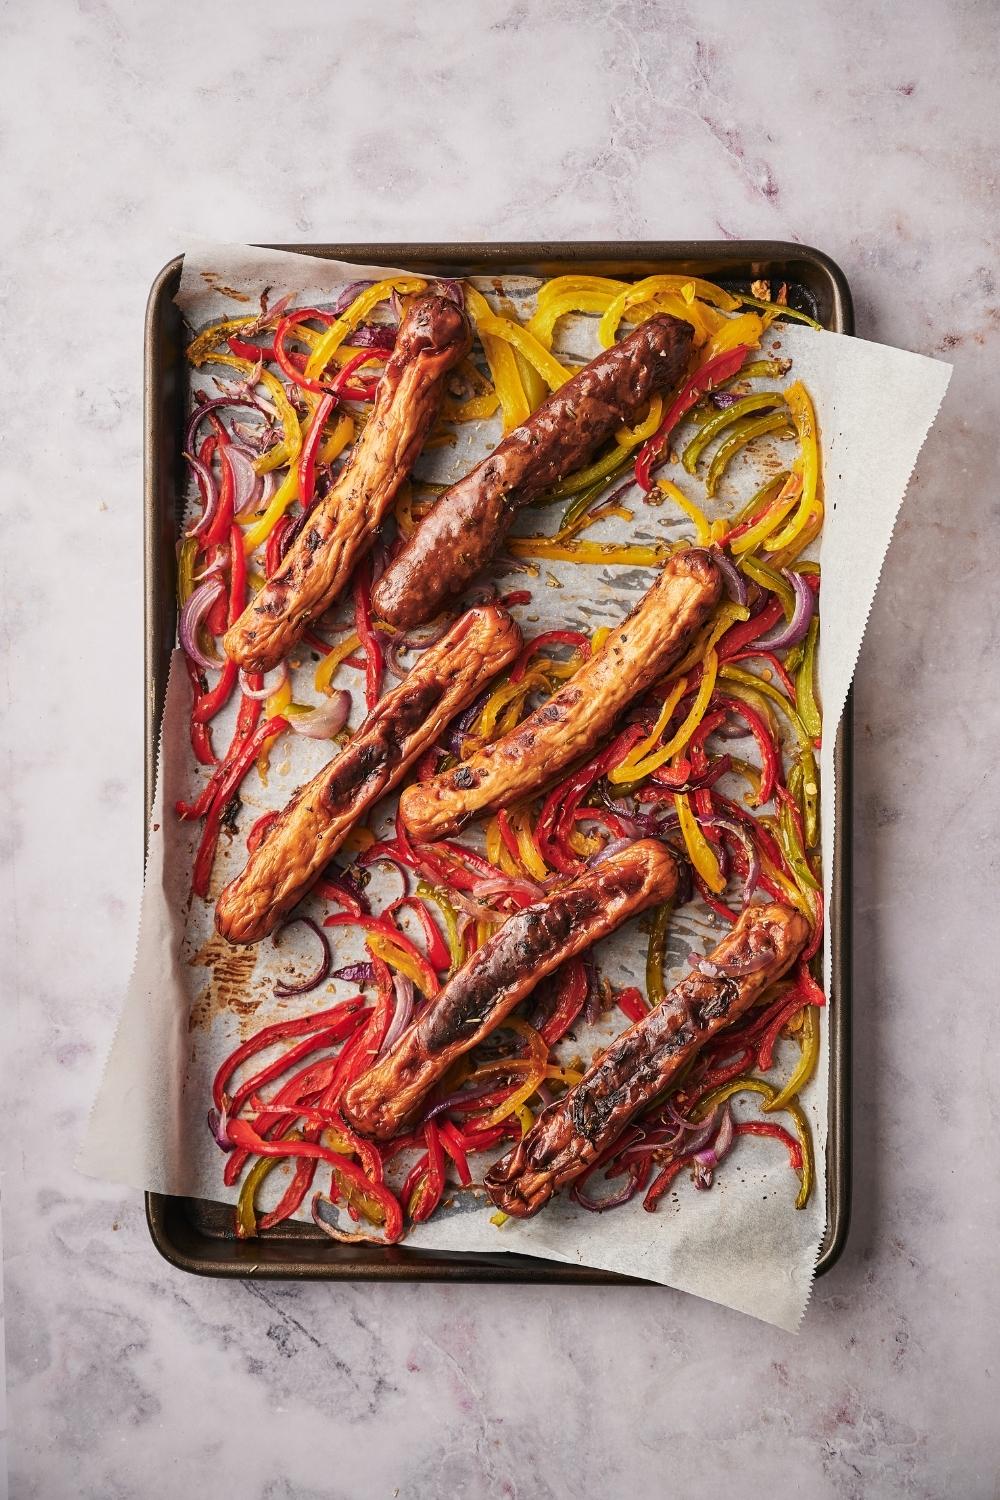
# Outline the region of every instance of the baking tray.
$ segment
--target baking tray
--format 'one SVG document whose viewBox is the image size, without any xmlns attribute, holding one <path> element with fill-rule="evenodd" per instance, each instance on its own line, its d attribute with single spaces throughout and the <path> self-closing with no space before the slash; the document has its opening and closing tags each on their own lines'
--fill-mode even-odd
<svg viewBox="0 0 1000 1500">
<path fill-rule="evenodd" d="M 790 303 L 815 316 L 828 330 L 853 333 L 851 290 L 840 268 L 822 252 L 797 244 L 771 241 L 667 242 L 297 245 L 273 247 L 358 263 L 401 265 L 432 274 L 457 276 L 505 271 L 544 276 L 573 272 L 631 277 L 680 271 L 746 290 L 751 279 L 761 277 L 788 282 Z M 428 1252 L 406 1248 L 339 1245 L 308 1224 L 285 1224 L 251 1241 L 239 1241 L 232 1232 L 232 1208 L 208 1201 L 146 1193 L 147 1222 L 157 1250 L 176 1267 L 196 1274 L 245 1278 L 611 1284 L 647 1284 L 599 1270 L 504 1252 L 496 1254 Z M 183 322 L 173 299 L 180 282 L 182 256 L 165 265 L 150 290 L 145 327 L 144 460 L 145 534 L 145 763 L 144 838 L 153 797 L 158 733 L 176 627 L 176 497 L 183 492 L 181 448 L 188 383 Z M 841 1254 L 848 1231 L 851 1195 L 850 1105 L 852 698 L 849 693 L 835 751 L 837 791 L 831 913 L 832 969 L 828 982 L 830 1079 L 827 1161 L 827 1224 L 816 1272 L 825 1273 Z"/>
</svg>

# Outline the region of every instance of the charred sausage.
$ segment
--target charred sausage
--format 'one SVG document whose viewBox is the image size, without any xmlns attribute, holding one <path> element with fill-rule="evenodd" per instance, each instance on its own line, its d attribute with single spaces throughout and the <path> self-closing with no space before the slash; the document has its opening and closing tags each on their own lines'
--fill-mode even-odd
<svg viewBox="0 0 1000 1500">
<path fill-rule="evenodd" d="M 526 1135 L 490 1169 L 485 1179 L 486 1191 L 497 1206 L 514 1217 L 529 1218 L 539 1211 L 559 1189 L 576 1179 L 618 1136 L 628 1123 L 676 1080 L 684 1066 L 714 1034 L 736 1021 L 771 983 L 787 971 L 805 945 L 810 931 L 803 915 L 783 905 L 749 906 L 706 962 L 689 973 L 649 1014 L 626 1031 L 594 1062 L 581 1081 L 541 1113 Z"/>
<path fill-rule="evenodd" d="M 575 471 L 622 425 L 631 423 L 651 396 L 676 384 L 685 370 L 692 342 L 691 325 L 662 313 L 639 326 L 632 334 L 599 355 L 550 395 L 524 423 L 509 433 L 492 454 L 444 492 L 384 574 L 372 597 L 375 609 L 386 621 L 405 629 L 423 623 L 438 613 L 494 557 L 518 509 Z"/>
<path fill-rule="evenodd" d="M 471 333 L 465 312 L 446 296 L 427 294 L 411 300 L 402 320 L 395 346 L 378 387 L 374 409 L 346 465 L 327 495 L 314 506 L 302 531 L 277 570 L 224 637 L 227 655 L 247 670 L 265 671 L 277 665 L 311 622 L 325 611 L 341 594 L 357 561 L 369 550 L 379 526 L 409 474 L 441 405 L 446 374 L 470 351 Z"/>
<path fill-rule="evenodd" d="M 675 859 L 664 845 L 652 839 L 637 842 L 570 883 L 510 917 L 449 981 L 383 1059 L 346 1089 L 343 1098 L 343 1115 L 361 1132 L 381 1139 L 393 1135 L 413 1120 L 425 1097 L 458 1057 L 468 1052 L 504 1020 L 545 975 L 646 908 L 674 898 L 679 875 Z"/>
<path fill-rule="evenodd" d="M 722 587 L 719 570 L 706 552 L 691 550 L 671 557 L 654 584 L 629 615 L 561 690 L 502 738 L 480 750 L 455 768 L 404 790 L 399 806 L 410 835 L 421 842 L 452 833 L 473 815 L 509 805 L 551 780 L 560 770 L 590 750 L 607 734 L 620 712 L 681 657 L 717 602 Z"/>
<path fill-rule="evenodd" d="M 309 782 L 299 789 L 257 846 L 242 873 L 223 890 L 216 905 L 216 927 L 231 943 L 253 943 L 273 931 L 282 917 L 305 895 L 357 821 L 401 779 L 415 758 L 438 737 L 447 722 L 479 693 L 484 685 L 516 656 L 522 642 L 518 627 L 505 611 L 492 605 L 468 610 L 373 709 L 345 749 Z"/>
</svg>

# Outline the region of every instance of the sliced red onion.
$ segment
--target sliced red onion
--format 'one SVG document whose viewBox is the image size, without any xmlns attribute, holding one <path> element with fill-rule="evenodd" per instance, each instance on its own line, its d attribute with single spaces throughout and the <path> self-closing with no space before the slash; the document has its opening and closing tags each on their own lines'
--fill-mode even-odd
<svg viewBox="0 0 1000 1500">
<path fill-rule="evenodd" d="M 493 895 L 506 895 L 520 897 L 528 897 L 532 901 L 540 899 L 543 894 L 542 887 L 526 877 L 485 877 L 473 883 L 472 892 L 473 896 L 483 898 Z"/>
<path fill-rule="evenodd" d="M 737 977 L 756 972 L 766 967 L 774 961 L 776 955 L 774 949 L 770 945 L 766 945 L 759 953 L 750 955 L 746 960 L 732 959 L 724 961 L 718 965 L 720 974 L 730 977 Z"/>
<path fill-rule="evenodd" d="M 816 597 L 802 574 L 783 568 L 782 574 L 790 584 L 795 594 L 795 605 L 791 619 L 779 625 L 772 631 L 758 638 L 754 644 L 770 651 L 783 649 L 795 645 L 806 635 L 815 609 Z"/>
<path fill-rule="evenodd" d="M 374 982 L 375 975 L 373 962 L 367 961 L 361 961 L 349 965 L 332 972 L 331 978 L 354 984 L 369 984 Z"/>
<path fill-rule="evenodd" d="M 389 299 L 389 303 L 392 313 L 398 325 L 402 322 L 403 314 L 403 308 L 402 301 L 397 291 L 394 288 Z"/>
<path fill-rule="evenodd" d="M 193 583 L 201 583 L 207 579 L 223 572 L 225 568 L 227 559 L 226 552 L 220 548 L 212 562 L 201 571 L 193 576 Z"/>
<path fill-rule="evenodd" d="M 730 599 L 742 607 L 746 607 L 748 603 L 747 581 L 727 555 L 720 549 L 713 549 L 711 555 L 721 574 L 726 591 Z"/>
<path fill-rule="evenodd" d="M 397 336 L 397 329 L 388 324 L 366 322 L 360 324 L 349 333 L 348 340 L 351 346 L 359 348 L 370 348 L 390 353 L 394 348 Z"/>
<path fill-rule="evenodd" d="M 308 917 L 301 916 L 289 919 L 275 932 L 275 938 L 292 926 L 298 924 L 306 926 L 316 937 L 321 945 L 322 953 L 319 962 L 312 974 L 302 980 L 291 983 L 280 980 L 276 982 L 273 993 L 279 997 L 285 997 L 305 994 L 316 988 L 329 977 L 332 961 L 330 948 L 326 936 L 316 922 Z"/>
<path fill-rule="evenodd" d="M 241 515 L 259 503 L 260 494 L 263 487 L 263 477 L 257 474 L 252 455 L 244 448 L 232 443 L 223 449 L 223 461 L 227 463 L 232 475 L 234 488 L 233 499 L 234 515 Z"/>
<path fill-rule="evenodd" d="M 475 920 L 495 923 L 501 915 L 496 909 L 482 901 L 475 900 L 465 892 L 451 888 L 449 899 L 467 923 Z M 427 868 L 424 878 L 436 880 L 440 878 Z"/>
<path fill-rule="evenodd" d="M 459 279 L 449 278 L 438 278 L 435 284 L 437 290 L 443 295 L 456 302 L 459 307 L 464 309 L 465 303 L 464 287 Z"/>
<path fill-rule="evenodd" d="M 351 693 L 342 689 L 334 692 L 308 713 L 291 715 L 288 722 L 293 732 L 302 736 L 315 739 L 330 739 L 340 732 L 347 720 L 352 702 Z"/>
<path fill-rule="evenodd" d="M 580 1182 L 574 1185 L 570 1195 L 574 1202 L 589 1211 L 599 1213 L 622 1206 L 633 1198 L 638 1188 L 641 1169 L 641 1164 L 637 1163 L 629 1165 L 627 1182 L 617 1191 L 599 1199 L 588 1197 Z"/>
<path fill-rule="evenodd" d="M 414 1007 L 414 987 L 412 981 L 400 974 L 393 973 L 393 985 L 396 995 L 396 1009 L 378 1055 L 380 1057 L 389 1052 L 412 1018 Z"/>
<path fill-rule="evenodd" d="M 203 533 L 213 522 L 217 513 L 220 497 L 214 476 L 208 467 L 190 453 L 185 452 L 184 456 L 191 468 L 197 483 L 203 506 L 202 514 L 185 535 L 189 537 L 196 537 Z"/>
<path fill-rule="evenodd" d="M 195 664 L 205 670 L 219 670 L 221 663 L 210 658 L 202 651 L 197 639 L 199 627 L 210 609 L 224 591 L 224 584 L 220 578 L 214 576 L 195 588 L 180 614 L 178 625 L 178 634 L 182 648 Z"/>
<path fill-rule="evenodd" d="M 719 972 L 718 967 L 706 958 L 693 951 L 688 954 L 688 962 L 691 967 L 710 979 L 718 978 Z"/>
<path fill-rule="evenodd" d="M 727 833 L 739 843 L 745 854 L 747 862 L 747 873 L 744 881 L 741 908 L 747 905 L 759 882 L 760 876 L 760 862 L 758 850 L 748 830 L 736 822 L 723 817 L 716 816 L 711 819 L 705 819 L 706 823 Z"/>
<path fill-rule="evenodd" d="M 229 394 L 210 399 L 196 405 L 188 422 L 184 437 L 184 450 L 189 454 L 195 451 L 195 437 L 202 420 L 213 411 L 223 408 L 244 407 L 260 411 L 259 403 L 247 396 Z"/>
<path fill-rule="evenodd" d="M 233 1142 L 228 1138 L 228 1120 L 225 1108 L 220 1113 L 213 1108 L 208 1111 L 207 1118 L 208 1126 L 217 1146 L 224 1152 L 229 1153 L 235 1149 Z"/>
<path fill-rule="evenodd" d="M 332 308 L 333 315 L 338 316 L 348 308 L 356 299 L 360 292 L 375 284 L 370 280 L 358 280 L 350 283 L 339 295 Z"/>
<path fill-rule="evenodd" d="M 635 840 L 635 836 L 614 838 L 595 854 L 589 857 L 586 862 L 588 868 L 594 868 L 628 848 Z"/>
<path fill-rule="evenodd" d="M 401 896 L 409 895 L 410 885 L 408 868 L 401 860 L 397 859 L 383 849 L 379 849 L 373 854 L 365 851 L 358 855 L 358 862 L 361 866 L 366 867 L 372 864 L 381 864 L 394 869 L 399 876 L 402 884 Z M 430 876 L 432 883 L 436 883 L 438 877 Z"/>
<path fill-rule="evenodd" d="M 471 1090 L 459 1090 L 452 1093 L 432 1106 L 425 1115 L 422 1123 L 435 1118 L 458 1105 L 474 1101 L 490 1093 L 496 1086 L 494 1081 Z"/>
<path fill-rule="evenodd" d="M 739 394 L 729 391 L 717 391 L 711 393 L 709 398 L 712 404 L 718 409 L 727 409 L 743 398 Z"/>
<path fill-rule="evenodd" d="M 727 1102 L 723 1109 L 722 1119 L 714 1143 L 696 1152 L 694 1160 L 694 1180 L 696 1188 L 703 1190 L 711 1188 L 714 1170 L 731 1148 L 735 1137 L 734 1122 Z"/>
<path fill-rule="evenodd" d="M 289 671 L 287 662 L 282 662 L 274 671 L 278 679 L 268 684 L 265 677 L 264 685 L 258 690 L 251 687 L 248 682 L 245 670 L 241 668 L 239 674 L 239 685 L 244 696 L 256 701 L 263 701 L 281 688 L 288 679 Z M 268 678 L 274 674 L 268 673 Z"/>
</svg>

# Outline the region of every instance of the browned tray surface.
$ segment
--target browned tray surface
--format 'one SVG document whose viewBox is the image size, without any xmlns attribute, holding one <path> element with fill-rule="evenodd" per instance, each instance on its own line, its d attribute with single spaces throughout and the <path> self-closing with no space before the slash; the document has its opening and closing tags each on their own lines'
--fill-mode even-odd
<svg viewBox="0 0 1000 1500">
<path fill-rule="evenodd" d="M 402 266 L 449 277 L 509 270 L 542 277 L 573 272 L 627 277 L 682 272 L 745 289 L 756 276 L 787 281 L 791 304 L 813 315 L 831 332 L 853 333 L 853 311 L 849 286 L 839 267 L 820 251 L 795 244 L 769 241 L 592 243 L 301 245 L 276 247 L 333 259 Z M 211 1201 L 146 1194 L 147 1218 L 154 1245 L 173 1265 L 196 1274 L 281 1279 L 395 1280 L 621 1284 L 631 1280 L 600 1270 L 515 1254 L 452 1253 L 336 1244 L 307 1224 L 285 1224 L 251 1241 L 238 1240 L 232 1230 L 232 1210 Z M 144 838 L 153 794 L 158 731 L 176 628 L 175 496 L 181 493 L 182 435 L 188 383 L 181 316 L 172 299 L 181 279 L 181 256 L 164 266 L 150 290 L 145 331 L 144 479 L 145 503 L 145 767 Z M 850 1124 L 850 910 L 852 697 L 849 693 L 835 751 L 837 791 L 831 927 L 832 971 L 828 977 L 830 1078 L 827 1156 L 827 1225 L 816 1271 L 820 1275 L 835 1263 L 847 1238 L 851 1193 Z"/>
</svg>

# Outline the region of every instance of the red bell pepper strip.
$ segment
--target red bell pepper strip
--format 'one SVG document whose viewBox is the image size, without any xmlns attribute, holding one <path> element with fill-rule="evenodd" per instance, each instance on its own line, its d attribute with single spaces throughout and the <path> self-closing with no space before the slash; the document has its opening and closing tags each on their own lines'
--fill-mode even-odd
<svg viewBox="0 0 1000 1500">
<path fill-rule="evenodd" d="M 761 649 L 755 649 L 751 648 L 731 653 L 726 659 L 732 661 L 737 661 L 754 658 L 764 661 L 780 680 L 785 691 L 789 697 L 793 707 L 795 702 L 795 686 L 784 666 L 774 653 Z"/>
<path fill-rule="evenodd" d="M 327 1162 L 361 1192 L 375 1200 L 383 1210 L 386 1241 L 391 1243 L 399 1239 L 403 1231 L 402 1211 L 398 1202 L 384 1185 L 375 1182 L 350 1158 L 337 1153 L 319 1143 L 310 1141 L 275 1141 L 261 1137 L 249 1122 L 242 1120 L 231 1120 L 228 1125 L 229 1138 L 236 1145 L 260 1156 L 288 1156 Z"/>
<path fill-rule="evenodd" d="M 408 1205 L 411 1219 L 414 1223 L 425 1222 L 438 1206 L 445 1186 L 445 1169 L 443 1149 L 438 1129 L 434 1121 L 427 1121 L 424 1127 L 428 1163 L 426 1175 Z"/>
<path fill-rule="evenodd" d="M 728 660 L 768 631 L 784 617 L 784 611 L 780 599 L 772 598 L 758 614 L 745 621 L 736 622 L 720 639 L 716 648 L 717 654 L 720 661 Z"/>
<path fill-rule="evenodd" d="M 333 315 L 313 308 L 299 308 L 288 313 L 281 318 L 275 330 L 273 345 L 273 358 L 288 378 L 299 387 L 321 395 L 327 395 L 328 388 L 317 381 L 305 376 L 303 370 L 295 363 L 284 347 L 285 338 L 292 327 L 308 321 L 319 321 L 328 327 L 333 321 Z"/>
<path fill-rule="evenodd" d="M 472 1178 L 461 1134 L 451 1122 L 445 1119 L 439 1123 L 439 1130 L 442 1147 L 454 1164 L 462 1186 L 470 1186 Z"/>
<path fill-rule="evenodd" d="M 268 580 L 272 577 L 279 567 L 284 555 L 284 543 L 294 523 L 291 516 L 285 514 L 277 522 L 268 537 L 265 550 L 265 573 Z"/>
<path fill-rule="evenodd" d="M 427 947 L 426 957 L 429 964 L 437 972 L 447 971 L 451 965 L 451 956 L 445 940 L 431 914 L 426 903 L 416 896 L 406 895 L 397 899 L 388 907 L 386 915 L 393 916 L 401 908 L 408 908 L 416 915 L 424 935 Z"/>
<path fill-rule="evenodd" d="M 693 1152 L 675 1159 L 664 1166 L 653 1181 L 643 1199 L 643 1208 L 649 1212 L 655 1212 L 658 1201 L 665 1193 L 680 1172 L 693 1158 Z"/>
<path fill-rule="evenodd" d="M 412 1166 L 400 1190 L 400 1199 L 402 1203 L 409 1204 L 417 1185 L 427 1172 L 429 1164 L 429 1155 L 425 1152 Z"/>
<path fill-rule="evenodd" d="M 258 1232 L 272 1228 L 284 1221 L 298 1210 L 312 1184 L 318 1163 L 308 1158 L 300 1158 L 296 1164 L 293 1176 L 284 1193 L 275 1208 L 261 1217 L 258 1223 Z M 310 1141 L 317 1140 L 321 1132 L 319 1127 L 314 1127 L 303 1132 L 303 1138 Z"/>
<path fill-rule="evenodd" d="M 786 1130 L 776 1122 L 756 1120 L 738 1122 L 735 1127 L 735 1135 L 743 1136 L 771 1137 L 783 1142 L 788 1150 L 789 1163 L 793 1170 L 801 1172 L 803 1164 L 800 1143 Z"/>
<path fill-rule="evenodd" d="M 242 782 L 267 739 L 284 731 L 288 726 L 288 720 L 279 715 L 265 721 L 249 739 L 245 740 L 233 760 L 227 763 L 225 773 L 220 780 L 211 805 L 207 813 L 202 838 L 195 861 L 192 883 L 192 892 L 203 898 L 207 897 L 213 863 L 224 813 L 232 797 Z"/>
<path fill-rule="evenodd" d="M 228 540 L 233 519 L 234 483 L 232 470 L 225 457 L 225 450 L 231 445 L 228 436 L 224 433 L 217 439 L 217 450 L 220 456 L 221 479 L 218 508 L 214 519 L 202 538 L 202 549 L 206 551 L 211 547 Z"/>
<path fill-rule="evenodd" d="M 247 835 L 246 846 L 249 854 L 255 852 L 264 838 L 268 830 L 281 814 L 275 810 L 262 814 L 252 825 Z"/>
<path fill-rule="evenodd" d="M 552 644 L 563 644 L 572 645 L 585 659 L 591 655 L 591 642 L 585 633 L 564 629 L 554 629 L 539 635 L 529 642 L 517 659 L 509 675 L 510 682 L 519 682 L 523 677 L 531 657 Z"/>
<path fill-rule="evenodd" d="M 242 340 L 235 336 L 230 336 L 226 341 L 231 352 L 238 357 L 247 360 L 253 365 L 259 361 L 273 361 L 275 356 L 273 343 L 269 344 L 258 345 Z"/>
<path fill-rule="evenodd" d="M 520 866 L 520 852 L 516 836 L 510 824 L 509 816 L 506 810 L 502 809 L 497 814 L 497 823 L 501 838 L 508 853 L 514 862 Z"/>
<path fill-rule="evenodd" d="M 323 927 L 356 926 L 368 933 L 376 933 L 394 944 L 412 960 L 424 976 L 430 994 L 436 993 L 440 986 L 437 976 L 428 961 L 411 940 L 386 918 L 348 913 L 336 913 L 323 920 Z M 377 958 L 373 958 L 376 965 L 381 961 Z"/>
<path fill-rule="evenodd" d="M 210 732 L 206 724 L 195 717 L 197 705 L 204 693 L 204 680 L 197 665 L 184 652 L 184 661 L 192 688 L 193 702 L 190 724 L 190 735 L 193 752 L 200 764 L 214 766 L 219 765 L 219 759 L 213 749 Z"/>
<path fill-rule="evenodd" d="M 721 919 L 731 925 L 736 921 L 737 914 L 733 911 L 713 893 L 697 870 L 692 870 L 693 880 L 701 898 Z"/>
<path fill-rule="evenodd" d="M 312 508 L 315 486 L 316 458 L 326 422 L 337 403 L 337 398 L 333 393 L 328 393 L 318 402 L 298 459 L 299 494 L 303 510 L 307 511 Z"/>
<path fill-rule="evenodd" d="M 648 1014 L 650 1008 L 640 990 L 636 987 L 630 986 L 616 994 L 616 1003 L 629 1020 L 633 1023 L 639 1022 Z"/>
<path fill-rule="evenodd" d="M 694 371 L 666 412 L 658 429 L 640 449 L 635 466 L 635 480 L 648 493 L 651 488 L 651 470 L 658 460 L 673 429 L 693 407 L 703 394 L 737 373 L 750 353 L 750 345 L 738 345 L 724 352 Z"/>
<path fill-rule="evenodd" d="M 353 1015 L 348 1015 L 332 1026 L 309 1035 L 242 1083 L 229 1101 L 227 1108 L 229 1114 L 236 1115 L 251 1096 L 314 1052 L 327 1048 L 342 1040 L 352 1029 Z"/>
<path fill-rule="evenodd" d="M 712 704 L 723 706 L 730 712 L 744 719 L 758 747 L 762 762 L 761 782 L 753 806 L 762 806 L 770 800 L 781 777 L 781 762 L 780 753 L 767 725 L 763 719 L 752 706 L 742 699 L 733 699 L 720 694 L 714 694 Z"/>
<path fill-rule="evenodd" d="M 360 996 L 336 1004 L 326 1010 L 276 1023 L 262 1029 L 242 1044 L 224 1060 L 217 1072 L 212 1086 L 213 1100 L 217 1109 L 221 1111 L 224 1103 L 225 1087 L 232 1075 L 248 1058 L 280 1041 L 307 1034 L 331 1029 L 346 1021 L 356 1022 L 358 1010 L 363 1003 Z"/>
<path fill-rule="evenodd" d="M 530 590 L 521 590 L 513 590 L 502 596 L 500 602 L 506 607 L 530 604 L 532 597 Z"/>
<path fill-rule="evenodd" d="M 556 980 L 556 1002 L 552 1013 L 539 1028 L 539 1033 L 549 1048 L 559 1041 L 577 1018 L 586 1000 L 589 986 L 586 968 L 581 958 L 573 958 L 560 967 Z"/>
<path fill-rule="evenodd" d="M 367 559 L 356 570 L 354 588 L 355 629 L 364 649 L 366 680 L 366 705 L 370 713 L 379 701 L 384 664 L 383 649 L 373 628 L 370 599 L 371 581 L 371 565 Z"/>
<path fill-rule="evenodd" d="M 338 881 L 321 878 L 315 885 L 313 889 L 323 900 L 334 902 L 356 917 L 361 917 L 368 914 L 365 906 L 360 898 L 344 884 Z"/>
</svg>

